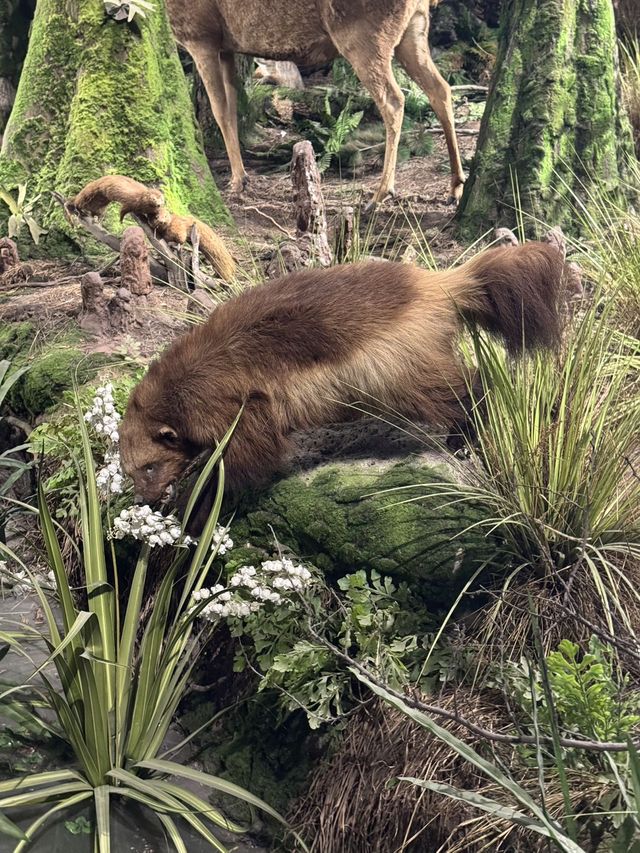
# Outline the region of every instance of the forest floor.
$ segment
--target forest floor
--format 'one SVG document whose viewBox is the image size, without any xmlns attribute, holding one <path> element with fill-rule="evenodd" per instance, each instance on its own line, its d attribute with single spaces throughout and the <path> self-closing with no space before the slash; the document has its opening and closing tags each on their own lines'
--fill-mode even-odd
<svg viewBox="0 0 640 853">
<path fill-rule="evenodd" d="M 427 156 L 413 157 L 397 166 L 396 197 L 380 203 L 373 214 L 361 213 L 380 179 L 383 148 L 346 176 L 334 168 L 324 174 L 322 183 L 330 238 L 335 217 L 346 206 L 354 207 L 356 228 L 359 233 L 359 256 L 373 255 L 393 259 L 422 259 L 443 267 L 457 260 L 464 248 L 456 241 L 453 225 L 454 207 L 447 203 L 449 191 L 449 165 L 443 135 L 433 134 L 433 152 Z M 247 151 L 245 162 L 250 181 L 243 197 L 234 197 L 227 188 L 230 172 L 226 156 L 211 161 L 213 171 L 237 228 L 219 228 L 238 258 L 243 283 L 263 279 L 267 259 L 275 254 L 279 243 L 295 236 L 292 194 L 288 165 L 273 165 Z M 76 322 L 81 310 L 80 278 L 88 271 L 96 268 L 96 262 L 81 253 L 74 261 L 28 261 L 0 276 L 0 322 L 31 321 L 37 326 L 46 342 L 63 335 Z M 165 287 L 156 287 L 138 321 L 124 335 L 86 340 L 85 351 L 150 357 L 185 327 L 185 295 Z M 459 136 L 463 161 L 468 162 L 473 154 L 479 122 L 472 121 L 462 125 L 467 134 Z M 98 264 L 109 294 L 120 285 L 117 267 L 106 262 Z M 271 136 L 275 145 L 282 131 L 263 127 L 261 149 L 268 149 Z"/>
<path fill-rule="evenodd" d="M 362 215 L 359 221 L 361 238 L 367 238 L 366 251 L 387 257 L 400 256 L 408 245 L 427 244 L 436 262 L 445 265 L 453 261 L 463 250 L 454 237 L 453 221 L 456 208 L 448 203 L 450 179 L 449 163 L 443 134 L 433 134 L 433 151 L 429 155 L 411 158 L 398 166 L 396 174 L 396 197 L 385 200 L 373 214 Z M 213 172 L 240 233 L 255 253 L 269 248 L 273 243 L 294 234 L 293 203 L 288 166 L 271 167 L 249 153 L 245 155 L 245 164 L 250 180 L 243 197 L 234 197 L 226 187 L 231 176 L 227 158 L 218 158 L 211 161 Z M 334 219 L 346 205 L 357 211 L 363 209 L 379 184 L 384 149 L 380 148 L 378 153 L 369 157 L 361 166 L 347 174 L 334 169 L 323 174 L 322 186 L 329 231 Z M 465 135 L 460 136 L 459 141 L 463 161 L 469 162 L 475 149 L 479 121 L 471 121 L 464 124 Z M 273 128 L 274 138 L 279 132 Z"/>
</svg>

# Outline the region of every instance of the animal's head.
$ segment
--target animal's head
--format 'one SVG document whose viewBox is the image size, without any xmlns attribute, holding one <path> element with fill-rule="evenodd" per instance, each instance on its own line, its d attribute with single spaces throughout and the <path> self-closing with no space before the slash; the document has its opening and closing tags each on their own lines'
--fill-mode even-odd
<svg viewBox="0 0 640 853">
<path fill-rule="evenodd" d="M 120 452 L 123 471 L 133 479 L 136 502 L 152 504 L 163 498 L 179 478 L 196 453 L 192 445 L 181 436 L 177 426 L 168 423 L 140 400 L 136 389 L 133 393 L 120 427 Z"/>
</svg>

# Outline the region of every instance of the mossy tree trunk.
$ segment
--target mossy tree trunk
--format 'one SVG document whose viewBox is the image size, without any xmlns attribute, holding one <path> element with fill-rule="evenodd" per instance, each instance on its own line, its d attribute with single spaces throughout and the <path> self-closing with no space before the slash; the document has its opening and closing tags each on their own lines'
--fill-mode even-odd
<svg viewBox="0 0 640 853">
<path fill-rule="evenodd" d="M 50 198 L 52 189 L 72 196 L 87 182 L 106 173 L 121 173 L 162 188 L 171 209 L 178 214 L 188 211 L 212 224 L 230 219 L 207 164 L 186 81 L 171 32 L 163 0 L 158 0 L 145 19 L 119 23 L 106 15 L 103 0 L 38 0 L 28 50 L 14 106 L 5 132 L 0 160 L 0 185 L 8 189 L 22 182 L 28 185 L 27 199 L 42 193 L 38 213 L 42 224 L 50 229 L 45 241 L 45 250 L 49 255 L 64 247 L 71 230 Z M 112 211 L 108 223 L 115 224 L 116 212 Z"/>
<path fill-rule="evenodd" d="M 459 211 L 462 230 L 472 236 L 495 224 L 508 225 L 515 221 L 514 209 L 521 205 L 525 213 L 551 224 L 572 228 L 576 225 L 572 192 L 585 200 L 592 187 L 619 201 L 623 196 L 627 158 L 632 156 L 631 132 L 619 98 L 616 33 L 612 0 L 503 0 L 496 66 L 479 135 L 477 151 Z"/>
</svg>

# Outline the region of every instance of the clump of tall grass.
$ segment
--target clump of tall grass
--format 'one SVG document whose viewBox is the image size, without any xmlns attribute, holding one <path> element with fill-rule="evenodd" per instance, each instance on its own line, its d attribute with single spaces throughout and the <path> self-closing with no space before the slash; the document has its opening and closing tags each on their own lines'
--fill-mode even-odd
<svg viewBox="0 0 640 853">
<path fill-rule="evenodd" d="M 630 627 L 629 607 L 640 610 L 640 595 L 629 571 L 640 563 L 640 464 L 638 446 L 640 431 L 640 354 L 635 340 L 611 326 L 617 304 L 613 297 L 603 303 L 597 297 L 570 325 L 562 352 L 557 356 L 544 352 L 510 359 L 500 344 L 477 332 L 472 335 L 472 352 L 484 390 L 483 399 L 476 399 L 472 417 L 478 440 L 470 448 L 472 468 L 460 482 L 411 487 L 421 495 L 439 493 L 443 501 L 479 501 L 488 508 L 485 529 L 500 535 L 514 575 L 522 569 L 563 586 L 574 573 L 589 579 L 602 604 L 610 629 L 614 622 Z"/>
<path fill-rule="evenodd" d="M 640 162 L 631 158 L 627 164 L 627 180 L 623 187 L 625 198 L 612 199 L 604 186 L 593 183 L 578 183 L 578 191 L 571 191 L 575 220 L 578 224 L 581 234 L 580 239 L 573 241 L 573 249 L 585 273 L 585 278 L 603 289 L 598 295 L 608 302 L 615 301 L 615 312 L 610 316 L 615 326 L 640 338 Z"/>
<path fill-rule="evenodd" d="M 0 831 L 16 838 L 15 853 L 25 850 L 61 813 L 70 818 L 89 805 L 95 851 L 105 853 L 111 850 L 111 814 L 114 802 L 145 809 L 154 816 L 168 849 L 186 853 L 185 828 L 207 841 L 212 850 L 227 850 L 214 833 L 215 826 L 237 833 L 244 830 L 184 785 L 186 781 L 244 801 L 282 821 L 267 804 L 232 783 L 182 765 L 170 758 L 179 747 L 166 749 L 164 740 L 210 631 L 209 623 L 198 621 L 201 606 L 194 606 L 193 593 L 201 590 L 218 551 L 217 522 L 224 486 L 224 471 L 220 465 L 217 498 L 195 549 L 179 548 L 164 575 L 152 603 L 145 602 L 145 586 L 149 561 L 149 545 L 143 546 L 136 560 L 125 606 L 121 608 L 118 584 L 118 562 L 112 542 L 106 541 L 92 452 L 85 422 L 78 411 L 84 463 L 79 469 L 80 554 L 87 596 L 86 610 L 78 606 L 73 597 L 56 526 L 48 507 L 42 483 L 38 491 L 38 514 L 49 565 L 54 573 L 62 619 L 56 619 L 49 600 L 30 568 L 2 543 L 0 552 L 21 565 L 38 595 L 46 623 L 44 630 L 31 629 L 34 637 L 44 643 L 50 654 L 25 682 L 4 690 L 0 697 L 3 710 L 13 710 L 62 742 L 73 757 L 72 765 L 0 781 Z M 185 510 L 185 526 L 201 489 L 221 457 L 231 429 L 203 469 Z M 2 641 L 29 659 L 21 632 L 0 631 Z M 35 807 L 40 813 L 22 830 L 10 816 Z M 29 710 L 35 694 L 48 713 L 45 717 Z M 55 669 L 59 687 L 50 674 Z"/>
</svg>

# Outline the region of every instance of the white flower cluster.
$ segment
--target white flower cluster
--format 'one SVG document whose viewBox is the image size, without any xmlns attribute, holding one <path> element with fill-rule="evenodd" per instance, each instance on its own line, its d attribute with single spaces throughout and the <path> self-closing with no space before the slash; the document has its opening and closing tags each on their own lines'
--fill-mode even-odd
<svg viewBox="0 0 640 853">
<path fill-rule="evenodd" d="M 121 494 L 123 490 L 123 482 L 124 476 L 121 468 L 119 452 L 108 451 L 105 455 L 104 460 L 105 464 L 96 474 L 96 481 L 98 488 L 103 495 L 116 494 Z"/>
<path fill-rule="evenodd" d="M 113 538 L 121 539 L 128 535 L 139 540 L 146 541 L 151 547 L 175 544 L 181 538 L 181 528 L 177 518 L 173 515 L 163 516 L 159 511 L 153 511 L 149 505 L 135 505 L 130 508 L 122 510 L 118 517 L 114 518 L 112 534 Z"/>
<path fill-rule="evenodd" d="M 218 526 L 212 537 L 212 549 L 217 548 L 217 555 L 223 555 L 232 549 L 234 545 L 233 540 L 229 537 L 227 529 L 221 526 Z"/>
<path fill-rule="evenodd" d="M 204 601 L 210 598 L 214 599 L 202 609 L 200 616 L 214 622 L 218 618 L 236 617 L 237 618 L 246 617 L 260 608 L 261 604 L 256 601 L 246 601 L 235 598 L 231 592 L 222 585 L 218 584 L 210 588 L 205 588 L 192 594 L 192 599 L 196 602 Z"/>
<path fill-rule="evenodd" d="M 104 386 L 97 388 L 93 401 L 92 407 L 84 416 L 84 420 L 91 424 L 97 433 L 105 435 L 113 444 L 117 444 L 119 440 L 118 424 L 121 419 L 120 414 L 116 411 L 113 396 L 113 387 L 110 382 Z"/>
<path fill-rule="evenodd" d="M 269 603 L 277 606 L 290 604 L 283 593 L 301 591 L 310 584 L 312 576 L 308 569 L 301 565 L 295 565 L 289 558 L 263 561 L 259 570 L 252 566 L 243 566 L 229 578 L 228 589 L 219 584 L 192 594 L 192 598 L 197 602 L 212 599 L 202 610 L 200 615 L 210 621 L 231 617 L 247 617 Z"/>
</svg>

